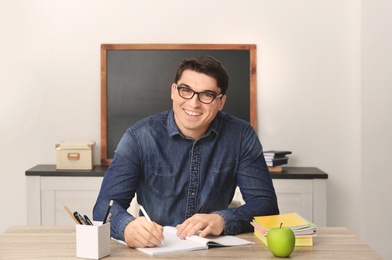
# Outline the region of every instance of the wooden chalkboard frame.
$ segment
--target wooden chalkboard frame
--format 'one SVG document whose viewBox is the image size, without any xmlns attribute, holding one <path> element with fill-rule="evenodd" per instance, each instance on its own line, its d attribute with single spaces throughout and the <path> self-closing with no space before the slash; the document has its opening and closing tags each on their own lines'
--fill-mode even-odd
<svg viewBox="0 0 392 260">
<path fill-rule="evenodd" d="M 111 88 L 108 85 L 108 52 L 112 50 L 127 51 L 148 50 L 146 51 L 177 50 L 188 50 L 227 51 L 249 51 L 249 106 L 250 109 L 249 114 L 249 120 L 255 131 L 257 127 L 257 117 L 256 72 L 256 44 L 102 44 L 101 47 L 101 165 L 109 165 L 113 159 L 108 156 L 108 129 L 108 88 Z M 173 71 L 174 76 L 175 71 Z"/>
</svg>

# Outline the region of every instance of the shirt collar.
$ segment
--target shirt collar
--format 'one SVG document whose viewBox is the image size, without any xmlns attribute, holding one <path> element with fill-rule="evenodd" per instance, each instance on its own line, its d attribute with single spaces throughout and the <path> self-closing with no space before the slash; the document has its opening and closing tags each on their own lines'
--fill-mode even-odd
<svg viewBox="0 0 392 260">
<path fill-rule="evenodd" d="M 172 136 L 180 134 L 180 132 L 175 122 L 174 117 L 174 111 L 172 110 L 170 110 L 167 119 L 167 129 L 169 136 L 173 137 Z"/>
</svg>

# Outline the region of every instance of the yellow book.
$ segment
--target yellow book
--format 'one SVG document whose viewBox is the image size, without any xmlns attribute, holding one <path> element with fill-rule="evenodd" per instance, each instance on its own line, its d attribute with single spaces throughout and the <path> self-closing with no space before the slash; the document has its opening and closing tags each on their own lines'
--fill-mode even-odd
<svg viewBox="0 0 392 260">
<path fill-rule="evenodd" d="M 266 236 L 262 234 L 259 230 L 255 229 L 254 231 L 254 235 L 261 241 L 262 241 L 264 245 L 268 246 L 267 240 Z"/>
<path fill-rule="evenodd" d="M 295 246 L 313 246 L 313 236 L 295 236 Z M 258 239 L 262 241 L 264 245 L 268 246 L 267 238 L 266 235 L 262 234 L 259 230 L 255 228 L 254 233 L 254 234 Z"/>
<path fill-rule="evenodd" d="M 308 221 L 301 217 L 298 213 L 294 212 L 290 213 L 265 216 L 258 216 L 254 217 L 254 222 L 263 229 L 267 231 L 272 228 L 278 228 L 281 226 L 281 222 L 283 227 L 288 227 L 294 230 L 309 227 L 309 221 Z"/>
</svg>

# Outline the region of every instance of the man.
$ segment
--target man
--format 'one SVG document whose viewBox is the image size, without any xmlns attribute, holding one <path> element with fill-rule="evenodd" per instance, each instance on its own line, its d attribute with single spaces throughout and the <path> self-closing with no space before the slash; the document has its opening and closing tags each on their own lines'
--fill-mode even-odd
<svg viewBox="0 0 392 260">
<path fill-rule="evenodd" d="M 155 247 L 163 242 L 163 226 L 177 226 L 179 237 L 184 238 L 195 234 L 200 231 L 199 236 L 237 234 L 254 230 L 250 224 L 253 216 L 279 214 L 276 196 L 268 169 L 265 162 L 260 142 L 255 132 L 249 123 L 222 112 L 226 99 L 226 91 L 228 87 L 228 76 L 220 62 L 211 57 L 204 56 L 184 60 L 177 69 L 175 80 L 171 87 L 172 110 L 163 112 L 141 120 L 127 130 L 117 148 L 112 162 L 105 175 L 94 210 L 94 220 L 103 219 L 110 200 L 114 201 L 111 211 L 111 235 L 126 242 L 131 247 Z M 138 201 L 145 209 L 153 223 L 144 217 L 135 218 L 126 211 L 136 192 Z M 228 208 L 237 186 L 240 188 L 245 204 L 237 208 Z"/>
</svg>

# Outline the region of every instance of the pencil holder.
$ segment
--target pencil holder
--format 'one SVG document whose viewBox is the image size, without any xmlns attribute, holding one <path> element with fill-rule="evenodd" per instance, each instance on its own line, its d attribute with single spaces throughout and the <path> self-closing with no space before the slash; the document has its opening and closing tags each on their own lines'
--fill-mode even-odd
<svg viewBox="0 0 392 260">
<path fill-rule="evenodd" d="M 99 259 L 104 257 L 110 255 L 110 222 L 102 225 L 100 224 L 92 226 L 93 225 L 76 225 L 76 256 L 82 258 Z"/>
</svg>

